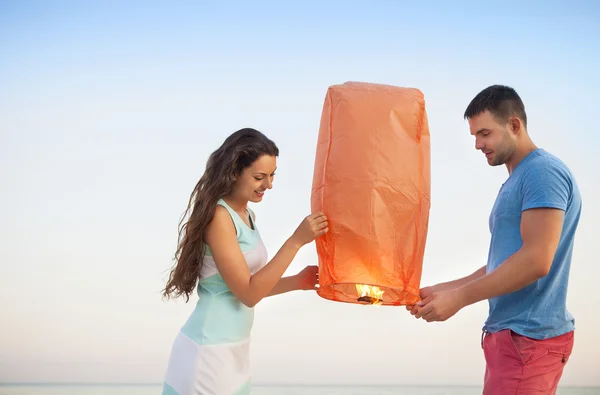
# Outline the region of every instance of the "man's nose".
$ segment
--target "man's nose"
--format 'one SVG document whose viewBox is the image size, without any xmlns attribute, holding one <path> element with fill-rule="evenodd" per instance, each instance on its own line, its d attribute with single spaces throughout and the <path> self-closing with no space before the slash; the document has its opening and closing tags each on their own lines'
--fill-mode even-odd
<svg viewBox="0 0 600 395">
<path fill-rule="evenodd" d="M 485 146 L 485 145 L 480 139 L 476 139 L 475 142 L 475 148 L 478 150 L 482 150 Z"/>
</svg>

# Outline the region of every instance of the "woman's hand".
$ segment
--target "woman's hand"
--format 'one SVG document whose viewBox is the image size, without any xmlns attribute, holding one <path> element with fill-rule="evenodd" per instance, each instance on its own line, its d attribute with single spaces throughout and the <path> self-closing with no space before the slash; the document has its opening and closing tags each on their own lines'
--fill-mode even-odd
<svg viewBox="0 0 600 395">
<path fill-rule="evenodd" d="M 321 212 L 317 212 L 306 217 L 297 228 L 291 238 L 297 245 L 302 246 L 311 242 L 318 237 L 324 235 L 328 230 L 328 224 L 326 216 Z"/>
<path fill-rule="evenodd" d="M 296 290 L 313 290 L 317 289 L 318 279 L 318 266 L 307 266 L 300 272 L 294 276 L 296 284 Z"/>
</svg>

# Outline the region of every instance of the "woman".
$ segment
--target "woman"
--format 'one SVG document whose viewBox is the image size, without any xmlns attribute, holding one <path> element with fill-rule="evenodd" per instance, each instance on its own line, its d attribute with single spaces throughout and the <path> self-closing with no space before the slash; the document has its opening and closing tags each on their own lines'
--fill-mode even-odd
<svg viewBox="0 0 600 395">
<path fill-rule="evenodd" d="M 193 191 L 184 218 L 193 206 L 189 219 L 180 228 L 176 262 L 163 293 L 167 297 L 185 296 L 188 301 L 198 282 L 197 291 L 199 298 L 195 309 L 175 339 L 163 388 L 163 395 L 237 395 L 250 393 L 249 343 L 253 319 L 253 307 L 266 296 L 302 289 L 315 289 L 317 278 L 316 267 L 307 267 L 296 276 L 281 278 L 301 247 L 328 232 L 326 216 L 319 212 L 306 217 L 273 258 L 269 261 L 256 224 L 256 217 L 247 204 L 260 202 L 266 190 L 271 189 L 279 152 L 277 146 L 260 132 L 247 128 L 233 133 L 209 158 L 206 169 Z"/>
</svg>

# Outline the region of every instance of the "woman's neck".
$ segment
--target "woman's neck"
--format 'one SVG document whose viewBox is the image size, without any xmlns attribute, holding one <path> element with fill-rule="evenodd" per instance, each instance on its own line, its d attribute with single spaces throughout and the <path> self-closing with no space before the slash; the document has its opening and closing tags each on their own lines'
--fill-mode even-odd
<svg viewBox="0 0 600 395">
<path fill-rule="evenodd" d="M 237 212 L 242 215 L 246 213 L 247 211 L 247 205 L 248 201 L 244 199 L 240 199 L 235 197 L 236 196 L 228 195 L 223 198 L 230 207 Z"/>
</svg>

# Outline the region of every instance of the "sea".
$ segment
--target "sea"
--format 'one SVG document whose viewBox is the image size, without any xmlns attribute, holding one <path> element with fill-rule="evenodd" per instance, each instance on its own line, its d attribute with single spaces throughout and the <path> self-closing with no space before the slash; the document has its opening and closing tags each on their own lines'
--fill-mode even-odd
<svg viewBox="0 0 600 395">
<path fill-rule="evenodd" d="M 441 386 L 358 386 L 263 386 L 257 385 L 253 388 L 252 395 L 479 395 L 483 392 L 481 387 L 473 386 L 451 386 L 447 387 Z M 0 395 L 161 395 L 162 385 L 113 385 L 103 384 L 93 385 L 87 384 L 83 385 L 77 384 L 0 384 Z M 558 395 L 600 395 L 600 387 L 560 387 L 557 392 Z"/>
</svg>

